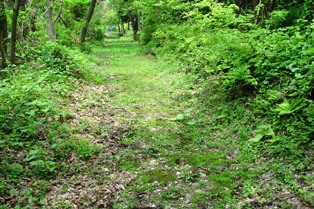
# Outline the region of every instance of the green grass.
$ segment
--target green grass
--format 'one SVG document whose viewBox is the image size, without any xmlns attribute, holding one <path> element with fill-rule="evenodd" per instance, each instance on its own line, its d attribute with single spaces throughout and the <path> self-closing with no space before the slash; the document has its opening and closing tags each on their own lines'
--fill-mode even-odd
<svg viewBox="0 0 314 209">
<path fill-rule="evenodd" d="M 12 205 L 18 206 L 25 205 L 30 208 L 39 208 L 45 206 L 53 208 L 70 208 L 77 204 L 83 208 L 141 208 L 151 206 L 157 208 L 237 208 L 264 208 L 276 202 L 287 208 L 292 208 L 297 204 L 304 205 L 311 204 L 313 194 L 312 190 L 313 178 L 307 173 L 300 175 L 297 171 L 297 166 L 286 167 L 286 163 L 266 158 L 249 142 L 256 119 L 249 108 L 241 101 L 228 101 L 219 87 L 214 84 L 215 77 L 205 81 L 197 80 L 192 74 L 186 75 L 180 72 L 176 66 L 163 60 L 144 53 L 140 45 L 125 38 L 107 40 L 102 44 L 98 44 L 93 47 L 93 54 L 86 55 L 85 74 L 92 72 L 90 76 L 73 85 L 73 90 L 68 95 L 69 103 L 63 102 L 63 108 L 68 109 L 67 116 L 63 118 L 63 122 L 52 127 L 48 134 L 49 143 L 44 143 L 23 154 L 36 161 L 32 170 L 25 169 L 22 163 L 12 163 L 5 169 L 12 186 L 21 181 L 20 176 L 31 176 L 35 183 L 29 185 L 24 178 L 22 183 L 28 186 L 8 188 L 9 184 L 0 182 L 0 194 L 7 197 L 12 196 L 17 197 Z M 304 160 L 304 164 L 298 166 L 301 170 L 312 162 Z M 296 173 L 304 186 L 300 188 L 300 183 L 295 180 Z M 45 150 L 53 156 L 53 160 L 46 156 Z M 294 198 L 291 203 L 288 193 Z"/>
<path fill-rule="evenodd" d="M 263 208 L 275 200 L 280 204 L 284 204 L 288 207 L 293 207 L 293 203 L 286 203 L 288 197 L 279 190 L 287 190 L 297 195 L 289 186 L 291 182 L 287 182 L 283 185 L 274 185 L 275 178 L 264 180 L 262 176 L 275 174 L 279 171 L 264 163 L 260 154 L 248 141 L 254 129 L 252 122 L 256 120 L 250 110 L 241 102 L 229 102 L 217 86 L 208 87 L 208 82 L 197 81 L 200 84 L 193 84 L 195 78 L 192 74 L 186 75 L 177 70 L 176 66 L 150 55 L 144 54 L 141 47 L 135 43 L 122 38 L 108 40 L 102 48 L 93 49 L 97 56 L 106 60 L 106 66 L 105 71 L 109 78 L 110 88 L 108 101 L 113 105 L 124 110 L 116 113 L 120 116 L 118 121 L 129 126 L 130 130 L 123 135 L 119 144 L 124 148 L 113 158 L 117 163 L 118 173 L 129 172 L 135 179 L 128 184 L 124 190 L 114 194 L 121 199 L 114 203 L 114 208 L 133 208 L 150 205 L 155 205 L 159 208 L 171 207 L 176 208 L 224 208 L 228 205 L 232 208 Z M 300 204 L 304 204 L 302 198 L 296 201 Z M 275 191 L 270 191 L 269 186 L 273 187 Z"/>
<path fill-rule="evenodd" d="M 130 115 L 122 114 L 120 120 L 131 125 L 132 135 L 121 140 L 121 143 L 126 149 L 115 157 L 119 160 L 119 172 L 130 172 L 136 176 L 134 182 L 130 184 L 123 192 L 118 194 L 123 196 L 122 201 L 116 204 L 116 208 L 131 208 L 128 202 L 137 199 L 136 194 L 141 191 L 148 193 L 146 197 L 132 203 L 137 207 L 147 204 L 156 204 L 160 207 L 172 206 L 178 208 L 190 208 L 207 207 L 210 200 L 217 209 L 227 204 L 234 204 L 242 198 L 238 195 L 233 195 L 240 186 L 244 183 L 248 176 L 256 181 L 258 172 L 254 168 L 249 170 L 251 160 L 240 154 L 234 153 L 234 151 L 240 152 L 239 145 L 234 140 L 234 135 L 239 132 L 238 128 L 241 124 L 232 125 L 235 130 L 225 130 L 226 126 L 217 124 L 213 128 L 204 115 L 191 115 L 187 109 L 198 105 L 198 101 L 192 95 L 189 83 L 193 76 L 185 75 L 176 70 L 174 65 L 144 54 L 141 47 L 135 43 L 122 39 L 111 39 L 101 48 L 93 49 L 97 56 L 109 60 L 105 70 L 111 79 L 109 97 L 110 103 L 117 107 L 123 107 Z M 175 120 L 176 116 L 181 113 L 185 115 L 183 119 Z M 229 159 L 232 154 L 234 159 Z"/>
</svg>

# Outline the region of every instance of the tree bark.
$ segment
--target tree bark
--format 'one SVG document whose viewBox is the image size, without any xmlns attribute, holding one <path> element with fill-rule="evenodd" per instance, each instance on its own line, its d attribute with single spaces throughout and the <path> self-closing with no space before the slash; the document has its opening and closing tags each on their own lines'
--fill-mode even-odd
<svg viewBox="0 0 314 209">
<path fill-rule="evenodd" d="M 36 27 L 36 13 L 33 11 L 31 11 L 30 13 L 29 24 L 30 29 L 29 27 L 29 29 L 31 32 L 35 32 L 37 28 Z M 30 9 L 32 7 L 33 1 L 34 0 L 27 0 L 27 5 Z"/>
<path fill-rule="evenodd" d="M 91 0 L 90 6 L 84 22 L 81 32 L 80 41 L 81 43 L 85 42 L 85 38 L 86 40 L 88 26 L 90 22 L 94 12 L 96 6 L 97 0 Z"/>
<path fill-rule="evenodd" d="M 15 0 L 14 6 L 13 9 L 12 22 L 11 39 L 11 43 L 10 60 L 13 65 L 15 63 L 16 55 L 16 50 L 17 32 L 17 23 L 19 11 L 19 7 L 20 7 L 21 0 Z"/>
<path fill-rule="evenodd" d="M 268 13 L 274 12 L 273 11 L 275 7 L 275 0 L 269 0 Z"/>
<path fill-rule="evenodd" d="M 255 7 L 259 4 L 259 0 L 253 0 L 252 9 L 253 10 L 255 10 Z"/>
<path fill-rule="evenodd" d="M 54 0 L 48 0 L 48 5 L 46 8 L 46 26 L 48 38 L 49 40 L 54 42 L 57 40 L 56 35 L 56 31 L 55 27 L 56 23 L 59 19 L 61 15 L 62 12 L 63 2 L 64 1 L 60 0 L 60 4 L 58 12 L 54 20 L 53 17 L 53 8 Z"/>
<path fill-rule="evenodd" d="M 125 34 L 124 22 L 124 18 L 122 17 L 120 17 L 120 30 L 119 34 L 120 36 L 124 36 Z"/>
<path fill-rule="evenodd" d="M 137 35 L 139 28 L 139 21 L 137 13 L 133 18 L 132 16 L 132 23 L 133 37 L 133 41 L 136 41 L 137 39 Z"/>
<path fill-rule="evenodd" d="M 24 42 L 27 37 L 28 37 L 29 33 L 29 26 L 28 21 L 25 21 L 21 22 L 18 26 L 19 37 L 19 41 L 20 43 Z M 21 11 L 25 12 L 27 8 L 27 0 L 21 0 L 20 8 L 20 12 Z"/>
<path fill-rule="evenodd" d="M 1 61 L 2 59 L 1 64 L 2 68 L 6 68 L 7 66 L 6 58 L 7 50 L 6 44 L 7 40 L 7 34 L 8 36 L 7 29 L 7 22 L 6 15 L 5 11 L 4 0 L 1 0 L 0 3 L 0 45 Z"/>
<path fill-rule="evenodd" d="M 56 40 L 55 23 L 54 25 L 53 18 L 53 6 L 54 0 L 48 0 L 48 6 L 46 8 L 46 27 L 48 38 L 48 40 L 55 42 Z"/>
</svg>

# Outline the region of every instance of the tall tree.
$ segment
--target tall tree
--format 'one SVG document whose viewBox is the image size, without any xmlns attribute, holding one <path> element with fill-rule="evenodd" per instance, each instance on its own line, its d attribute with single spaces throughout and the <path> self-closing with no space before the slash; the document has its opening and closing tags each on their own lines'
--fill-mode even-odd
<svg viewBox="0 0 314 209">
<path fill-rule="evenodd" d="M 16 49 L 17 31 L 17 23 L 19 11 L 20 6 L 21 2 L 21 0 L 15 0 L 13 10 L 12 21 L 11 38 L 11 43 L 10 60 L 13 65 L 15 63 L 16 55 Z"/>
<path fill-rule="evenodd" d="M 6 59 L 7 49 L 6 45 L 8 33 L 7 32 L 7 20 L 5 10 L 4 0 L 1 0 L 0 3 L 0 48 L 2 63 L 2 68 L 8 67 L 7 66 Z"/>
<path fill-rule="evenodd" d="M 140 28 L 139 29 L 140 23 L 140 13 L 136 9 L 134 10 L 129 12 L 130 16 L 129 14 L 129 21 L 131 21 L 132 28 L 133 32 L 133 41 L 136 41 L 137 39 L 137 34 Z"/>
<path fill-rule="evenodd" d="M 55 27 L 56 23 L 59 19 L 61 15 L 62 11 L 63 2 L 64 1 L 60 0 L 60 4 L 58 12 L 55 18 L 53 20 L 53 8 L 54 0 L 48 0 L 48 6 L 46 6 L 46 27 L 49 41 L 56 41 L 56 31 Z"/>
<path fill-rule="evenodd" d="M 85 38 L 86 40 L 88 26 L 90 22 L 94 12 L 97 1 L 98 0 L 91 0 L 91 1 L 88 12 L 87 13 L 83 26 L 81 32 L 80 41 L 81 43 L 85 42 Z"/>
</svg>

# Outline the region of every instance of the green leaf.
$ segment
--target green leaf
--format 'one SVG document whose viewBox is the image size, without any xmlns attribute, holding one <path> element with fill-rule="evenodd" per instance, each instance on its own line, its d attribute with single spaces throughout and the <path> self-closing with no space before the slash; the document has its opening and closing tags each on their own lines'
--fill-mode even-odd
<svg viewBox="0 0 314 209">
<path fill-rule="evenodd" d="M 273 129 L 269 128 L 264 134 L 264 135 L 269 136 L 275 137 L 275 133 L 274 133 Z"/>
<path fill-rule="evenodd" d="M 185 110 L 185 113 L 190 113 L 193 109 L 194 108 L 189 108 Z"/>
<path fill-rule="evenodd" d="M 185 117 L 185 115 L 183 114 L 179 114 L 173 118 L 172 118 L 169 120 L 175 121 L 179 121 L 184 119 Z"/>
<path fill-rule="evenodd" d="M 36 154 L 40 153 L 41 150 L 39 149 L 35 149 L 37 150 L 31 150 L 29 151 L 29 155 L 38 155 Z"/>
<path fill-rule="evenodd" d="M 45 163 L 44 162 L 43 160 L 39 160 L 31 162 L 30 161 L 30 165 L 37 166 L 41 166 Z"/>
<path fill-rule="evenodd" d="M 255 137 L 249 140 L 251 142 L 258 142 L 262 139 L 264 135 L 260 134 L 257 134 Z"/>
<path fill-rule="evenodd" d="M 31 116 L 34 116 L 36 114 L 36 110 L 32 110 L 26 113 L 27 114 Z"/>
<path fill-rule="evenodd" d="M 36 158 L 36 157 L 37 156 L 33 155 L 29 157 L 24 159 L 23 162 L 31 161 L 32 160 Z"/>
<path fill-rule="evenodd" d="M 298 111 L 303 108 L 303 107 L 307 105 L 306 100 L 301 98 L 299 99 L 292 99 L 290 102 L 286 100 L 283 103 L 279 104 L 275 110 L 275 111 L 279 112 L 279 115 L 283 115 L 292 114 L 294 112 Z"/>
<path fill-rule="evenodd" d="M 187 125 L 195 125 L 197 123 L 193 121 L 189 121 L 188 123 L 187 121 Z"/>
<path fill-rule="evenodd" d="M 40 204 L 43 205 L 46 203 L 46 199 L 45 198 L 41 198 L 40 200 Z"/>
<path fill-rule="evenodd" d="M 109 135 L 107 132 L 102 132 L 101 135 L 103 137 L 105 137 Z"/>
</svg>

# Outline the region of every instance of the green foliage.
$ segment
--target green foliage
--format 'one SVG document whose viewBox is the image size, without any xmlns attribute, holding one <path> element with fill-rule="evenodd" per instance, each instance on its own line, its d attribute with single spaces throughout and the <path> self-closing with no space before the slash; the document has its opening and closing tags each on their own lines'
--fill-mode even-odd
<svg viewBox="0 0 314 209">
<path fill-rule="evenodd" d="M 93 40 L 98 41 L 102 41 L 104 38 L 105 37 L 104 30 L 103 28 L 97 28 L 93 30 L 92 36 Z"/>
<path fill-rule="evenodd" d="M 46 83 L 53 75 L 49 72 L 37 72 L 35 71 L 28 74 L 24 74 L 8 79 L 3 80 L 1 86 L 2 88 L 0 94 L 1 101 L 0 116 L 1 125 L 0 134 L 1 138 L 4 139 L 4 144 L 10 144 L 13 146 L 22 146 L 28 139 L 32 141 L 42 137 L 40 133 L 45 131 L 45 127 L 43 126 L 50 118 L 55 116 L 57 111 L 54 105 L 54 102 L 50 100 L 50 91 L 55 87 Z"/>
<path fill-rule="evenodd" d="M 308 173 L 313 167 L 306 161 L 312 158 L 314 126 L 313 105 L 313 87 L 314 81 L 313 72 L 314 38 L 312 17 L 308 11 L 313 9 L 307 6 L 312 3 L 307 2 L 303 5 L 297 1 L 288 6 L 278 4 L 272 13 L 267 14 L 267 4 L 261 5 L 254 11 L 244 10 L 232 4 L 224 5 L 207 0 L 193 2 L 193 7 L 184 1 L 167 1 L 159 2 L 153 0 L 145 2 L 143 12 L 147 16 L 142 20 L 149 26 L 143 28 L 141 36 L 143 43 L 147 43 L 153 53 L 177 64 L 180 70 L 194 77 L 190 88 L 194 90 L 194 84 L 202 83 L 202 90 L 196 93 L 199 105 L 192 114 L 188 113 L 181 113 L 170 119 L 181 124 L 190 131 L 185 131 L 180 138 L 186 143 L 195 142 L 199 135 L 192 130 L 205 123 L 204 129 L 215 133 L 215 142 L 209 144 L 219 147 L 219 142 L 223 138 L 237 138 L 237 143 L 244 150 L 255 153 L 252 157 L 261 155 L 279 166 L 272 168 L 274 173 L 284 173 L 282 166 L 290 166 L 294 175 L 301 172 Z M 250 182 L 245 188 L 244 195 L 249 194 L 251 198 L 260 198 L 259 206 L 266 204 L 274 194 L 266 192 L 267 188 L 258 185 L 254 182 Z M 201 192 L 193 195 L 190 200 L 202 206 L 212 198 L 211 193 Z M 295 193 L 299 193 L 307 204 L 312 204 L 310 200 L 311 193 L 307 190 L 292 189 Z M 240 122 L 243 127 L 233 128 L 237 136 L 222 134 L 215 131 L 230 129 Z M 215 185 L 229 203 L 234 201 L 232 194 L 219 189 L 219 185 Z M 200 160 L 190 161 L 193 166 L 205 165 L 202 156 L 190 155 Z M 292 179 L 287 177 L 283 182 L 292 188 L 296 187 Z M 294 166 L 301 162 L 305 167 L 296 171 Z M 221 182 L 226 182 L 230 186 L 232 178 L 222 178 Z M 186 178 L 195 180 L 198 176 L 186 175 Z M 259 24 L 252 24 L 256 19 L 261 20 Z M 258 192 L 262 192 L 266 196 L 258 197 Z M 260 17 L 256 17 L 258 8 L 260 13 Z M 212 177 L 219 182 L 217 175 Z M 181 14 L 174 15 L 180 9 Z M 209 120 L 208 124 L 202 121 Z M 186 159 L 180 155 L 181 160 Z"/>
<path fill-rule="evenodd" d="M 44 181 L 54 178 L 63 167 L 68 155 L 73 152 L 79 157 L 83 159 L 87 159 L 99 152 L 100 148 L 86 140 L 80 138 L 70 137 L 72 131 L 65 125 L 65 121 L 72 115 L 68 111 L 61 108 L 67 103 L 70 93 L 76 82 L 85 77 L 91 81 L 97 76 L 92 72 L 96 73 L 95 64 L 86 59 L 86 54 L 81 53 L 78 49 L 69 49 L 57 43 L 48 42 L 44 45 L 35 47 L 28 46 L 28 50 L 24 52 L 23 56 L 26 61 L 18 65 L 11 65 L 0 73 L 5 76 L 1 81 L 0 86 L 0 148 L 1 156 L 0 171 L 1 169 L 0 177 L 2 184 L 0 184 L 0 195 L 6 199 L 15 195 L 20 196 L 10 205 L 27 205 L 29 208 L 40 207 L 45 204 L 45 195 L 47 186 L 25 189 L 24 193 L 18 193 L 23 191 L 24 185 L 19 185 L 23 178 L 40 179 Z M 97 82 L 103 82 L 104 78 L 97 78 Z M 94 68 L 93 72 L 88 70 Z M 16 190 L 16 195 L 12 189 Z"/>
<path fill-rule="evenodd" d="M 41 60 L 42 62 L 45 66 L 45 68 L 57 74 L 62 74 L 66 75 L 79 76 L 78 72 L 79 72 L 80 68 L 79 67 L 73 58 L 73 56 L 68 49 L 56 43 L 52 42 L 47 42 L 47 43 L 42 49 L 41 56 Z"/>
<path fill-rule="evenodd" d="M 270 18 L 266 22 L 267 27 L 271 28 L 272 29 L 278 28 L 282 27 L 287 20 L 289 15 L 289 11 L 285 10 L 275 10 L 270 14 Z"/>
<path fill-rule="evenodd" d="M 53 144 L 52 148 L 53 148 L 55 152 L 55 155 L 59 158 L 65 158 L 69 153 L 73 152 L 83 159 L 87 159 L 98 153 L 100 149 L 97 145 L 89 143 L 91 142 L 86 139 L 80 138 L 75 138 L 63 139 L 59 139 Z"/>
<path fill-rule="evenodd" d="M 312 133 L 313 135 L 312 120 L 313 116 L 310 110 L 313 104 L 312 97 L 313 81 L 313 48 L 314 36 L 311 27 L 295 26 L 284 29 L 280 28 L 288 18 L 289 12 L 285 10 L 274 11 L 266 22 L 269 29 L 263 29 L 250 23 L 252 16 L 237 15 L 239 8 L 234 5 L 225 6 L 214 2 L 204 0 L 197 3 L 192 7 L 188 4 L 171 1 L 167 3 L 155 4 L 156 8 L 164 7 L 168 10 L 173 12 L 177 9 L 184 10 L 180 19 L 170 17 L 166 12 L 161 16 L 171 19 L 164 23 L 160 21 L 150 36 L 143 28 L 142 37 L 151 36 L 149 46 L 153 47 L 153 51 L 158 54 L 166 54 L 171 61 L 176 60 L 186 72 L 196 74 L 201 78 L 205 79 L 210 76 L 218 76 L 217 82 L 222 86 L 228 100 L 246 100 L 255 113 L 256 117 L 267 117 L 267 124 L 272 124 L 271 132 L 258 128 L 255 137 L 250 141 L 258 142 L 265 138 L 267 143 L 272 143 L 274 147 L 286 142 L 286 137 L 292 137 L 287 149 L 294 153 L 292 149 L 297 143 L 300 152 L 313 144 Z M 186 118 L 184 114 L 180 114 L 171 120 L 182 120 Z M 274 27 L 281 29 L 271 31 Z M 149 12 L 154 8 L 146 8 Z M 151 13 L 150 17 L 155 16 Z M 281 152 L 282 148 L 277 150 Z"/>
</svg>

